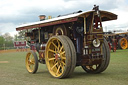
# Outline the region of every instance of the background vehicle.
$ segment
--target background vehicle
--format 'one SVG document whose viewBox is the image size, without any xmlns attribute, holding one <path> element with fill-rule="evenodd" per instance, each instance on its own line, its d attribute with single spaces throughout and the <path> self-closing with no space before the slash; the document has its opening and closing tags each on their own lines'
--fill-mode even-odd
<svg viewBox="0 0 128 85">
<path fill-rule="evenodd" d="M 116 50 L 117 49 L 127 49 L 128 47 L 128 32 L 116 33 L 107 32 L 107 33 L 104 34 L 104 35 L 108 42 L 110 50 L 112 49 L 114 53 Z"/>
</svg>

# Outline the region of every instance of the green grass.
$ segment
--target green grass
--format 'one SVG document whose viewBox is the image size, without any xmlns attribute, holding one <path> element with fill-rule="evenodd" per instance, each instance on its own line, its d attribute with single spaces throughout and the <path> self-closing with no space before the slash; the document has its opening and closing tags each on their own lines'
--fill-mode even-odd
<svg viewBox="0 0 128 85">
<path fill-rule="evenodd" d="M 56 79 L 51 76 L 48 71 L 46 66 L 42 64 L 39 64 L 39 66 L 38 70 L 36 74 L 29 74 L 26 69 L 25 64 L 25 57 L 26 53 L 25 52 L 5 53 L 0 54 L 0 61 L 7 61 L 10 63 L 0 63 L 0 85 L 128 85 L 128 49 L 126 50 L 117 50 L 117 52 L 111 52 L 111 60 L 108 68 L 103 73 L 99 74 L 88 74 L 80 67 L 76 67 L 74 72 L 71 76 L 70 78 L 62 79 Z"/>
</svg>

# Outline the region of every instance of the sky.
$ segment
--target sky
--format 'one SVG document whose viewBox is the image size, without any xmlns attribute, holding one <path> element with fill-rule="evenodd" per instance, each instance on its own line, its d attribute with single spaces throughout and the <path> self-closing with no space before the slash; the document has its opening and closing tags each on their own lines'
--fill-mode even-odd
<svg viewBox="0 0 128 85">
<path fill-rule="evenodd" d="M 100 10 L 103 10 L 112 12 L 118 15 L 118 19 L 116 20 L 105 22 L 103 23 L 104 31 L 113 30 L 117 29 L 118 30 L 127 30 L 128 28 L 128 0 L 0 0 L 0 34 L 3 34 L 9 32 L 11 35 L 15 35 L 17 33 L 15 28 L 20 25 L 24 23 L 29 23 L 39 21 L 39 17 L 38 16 L 43 14 L 43 15 L 56 17 L 56 16 L 60 15 L 74 12 L 79 10 L 86 11 L 92 10 L 94 4 L 99 5 Z"/>
</svg>

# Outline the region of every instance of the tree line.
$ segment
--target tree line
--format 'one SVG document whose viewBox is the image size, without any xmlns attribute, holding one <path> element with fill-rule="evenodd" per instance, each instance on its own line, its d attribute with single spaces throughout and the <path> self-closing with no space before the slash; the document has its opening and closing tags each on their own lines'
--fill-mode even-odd
<svg viewBox="0 0 128 85">
<path fill-rule="evenodd" d="M 25 40 L 23 34 L 25 32 L 19 32 L 18 34 L 14 35 L 14 37 L 9 34 L 11 33 L 6 33 L 2 35 L 0 33 L 0 50 L 14 49 L 14 41 L 21 41 Z"/>
</svg>

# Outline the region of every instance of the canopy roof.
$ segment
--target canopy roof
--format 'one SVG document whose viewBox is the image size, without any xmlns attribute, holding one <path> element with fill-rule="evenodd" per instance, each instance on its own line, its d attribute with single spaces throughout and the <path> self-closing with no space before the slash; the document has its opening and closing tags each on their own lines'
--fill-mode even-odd
<svg viewBox="0 0 128 85">
<path fill-rule="evenodd" d="M 48 26 L 53 25 L 65 23 L 70 22 L 77 21 L 78 17 L 82 17 L 86 15 L 86 17 L 93 12 L 95 11 L 89 11 L 87 12 L 82 12 L 68 15 L 64 16 L 57 17 L 55 18 L 42 21 L 35 22 L 27 24 L 24 24 L 17 27 L 16 30 L 18 31 L 26 29 L 30 29 L 35 28 Z M 101 20 L 104 21 L 114 20 L 117 19 L 117 15 L 113 13 L 105 11 L 101 11 L 100 9 L 100 12 Z"/>
</svg>

